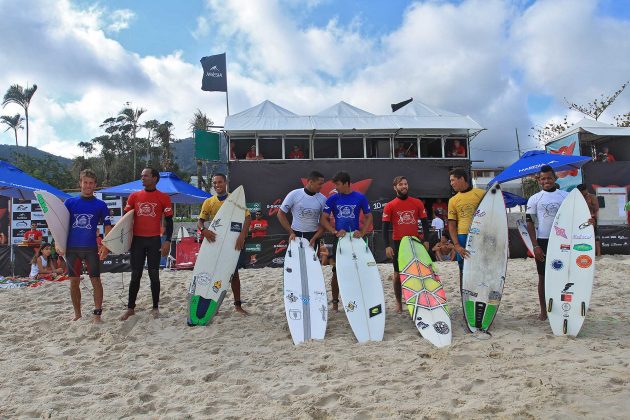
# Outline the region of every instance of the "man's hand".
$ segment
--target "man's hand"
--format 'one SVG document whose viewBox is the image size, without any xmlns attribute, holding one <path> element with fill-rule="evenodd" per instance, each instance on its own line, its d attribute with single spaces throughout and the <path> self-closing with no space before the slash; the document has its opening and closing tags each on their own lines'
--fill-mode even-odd
<svg viewBox="0 0 630 420">
<path fill-rule="evenodd" d="M 65 254 L 65 252 L 61 251 L 55 244 L 55 249 L 57 254 L 63 257 Z"/>
<path fill-rule="evenodd" d="M 355 238 L 360 238 L 364 236 L 365 235 L 362 231 L 358 230 L 356 231 L 354 231 L 353 236 Z"/>
<path fill-rule="evenodd" d="M 245 236 L 241 234 L 238 237 L 235 244 L 235 249 L 241 251 L 244 247 L 246 236 Z"/>
<path fill-rule="evenodd" d="M 345 236 L 346 235 L 346 231 L 342 229 L 343 230 L 336 231 L 335 233 L 336 237 L 341 238 Z"/>
<path fill-rule="evenodd" d="M 109 252 L 109 250 L 106 246 L 102 245 L 99 251 L 99 258 L 101 261 L 105 260 Z M 61 253 L 59 254 L 63 256 L 63 254 Z"/>
<path fill-rule="evenodd" d="M 463 247 L 459 244 L 458 244 L 454 246 L 457 253 L 458 253 L 465 259 L 469 257 L 470 257 L 470 253 Z"/>
<path fill-rule="evenodd" d="M 296 235 L 294 231 L 290 231 L 292 232 L 290 233 L 288 241 L 291 242 L 296 238 Z"/>
<path fill-rule="evenodd" d="M 394 251 L 392 247 L 391 246 L 387 246 L 385 251 L 386 253 L 387 258 L 392 259 L 394 258 Z"/>
<path fill-rule="evenodd" d="M 216 239 L 216 233 L 213 231 L 208 229 L 204 229 L 201 233 L 204 238 L 210 242 L 214 242 Z"/>
<path fill-rule="evenodd" d="M 534 253 L 535 259 L 541 262 L 545 261 L 545 258 L 546 256 L 543 250 L 540 246 L 536 246 L 535 248 L 534 246 Z"/>
<path fill-rule="evenodd" d="M 309 241 L 309 246 L 313 248 L 314 250 L 315 246 L 315 245 L 317 241 L 318 240 L 314 238 Z"/>
<path fill-rule="evenodd" d="M 166 257 L 169 254 L 171 242 L 169 241 L 164 241 L 161 246 L 161 255 L 162 257 Z"/>
</svg>

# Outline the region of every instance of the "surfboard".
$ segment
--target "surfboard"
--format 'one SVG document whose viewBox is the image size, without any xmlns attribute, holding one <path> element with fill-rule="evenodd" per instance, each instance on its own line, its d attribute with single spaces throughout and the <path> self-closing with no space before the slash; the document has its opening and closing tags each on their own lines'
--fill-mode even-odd
<svg viewBox="0 0 630 420">
<path fill-rule="evenodd" d="M 325 335 L 328 316 L 327 294 L 321 265 L 313 248 L 309 245 L 309 241 L 303 238 L 297 238 L 289 243 L 284 260 L 284 294 L 285 310 L 289 327 L 294 344 L 298 344 L 305 341 L 314 340 L 323 340 Z"/>
<path fill-rule="evenodd" d="M 194 267 L 192 279 L 189 288 L 189 300 L 188 325 L 207 325 L 217 312 L 226 294 L 239 259 L 240 251 L 235 249 L 235 243 L 243 228 L 245 218 L 246 204 L 243 186 L 239 186 L 224 202 L 214 218 L 208 228 L 216 233 L 216 239 L 213 243 L 203 239 Z"/>
<path fill-rule="evenodd" d="M 130 210 L 118 221 L 104 238 L 102 241 L 102 245 L 106 247 L 112 254 L 123 254 L 129 251 L 132 242 L 133 234 L 134 210 Z"/>
<path fill-rule="evenodd" d="M 534 254 L 532 242 L 529 233 L 527 229 L 527 224 L 524 220 L 520 219 L 516 221 L 518 231 L 522 241 L 526 248 L 528 257 L 533 258 Z"/>
<path fill-rule="evenodd" d="M 403 297 L 412 320 L 422 336 L 438 348 L 447 346 L 451 344 L 451 323 L 445 291 L 439 277 L 434 268 L 432 260 L 421 241 L 417 237 L 404 236 L 401 241 L 398 251 L 398 260 Z"/>
<path fill-rule="evenodd" d="M 68 210 L 60 199 L 47 191 L 41 190 L 36 190 L 34 194 L 40 206 L 48 227 L 52 235 L 55 242 L 55 247 L 59 249 L 64 254 L 66 249 L 68 235 L 70 224 L 70 214 Z"/>
<path fill-rule="evenodd" d="M 345 236 L 339 239 L 336 254 L 336 270 L 341 298 L 346 315 L 357 340 L 361 343 L 369 341 L 382 341 L 384 333 L 385 321 L 385 303 L 382 283 L 376 262 L 365 240 L 352 237 L 352 232 L 348 232 Z"/>
<path fill-rule="evenodd" d="M 546 256 L 545 279 L 545 297 L 547 301 L 548 318 L 554 335 L 564 335 L 577 336 L 582 326 L 590 303 L 595 266 L 595 248 L 594 227 L 587 222 L 591 216 L 586 202 L 576 187 L 565 199 L 556 214 L 550 234 Z"/>
<path fill-rule="evenodd" d="M 464 262 L 461 297 L 467 326 L 471 332 L 486 331 L 490 328 L 498 310 L 502 296 L 507 267 L 508 253 L 508 233 L 506 209 L 503 195 L 497 183 L 487 191 L 474 214 L 466 244 L 466 250 L 471 254 Z"/>
</svg>

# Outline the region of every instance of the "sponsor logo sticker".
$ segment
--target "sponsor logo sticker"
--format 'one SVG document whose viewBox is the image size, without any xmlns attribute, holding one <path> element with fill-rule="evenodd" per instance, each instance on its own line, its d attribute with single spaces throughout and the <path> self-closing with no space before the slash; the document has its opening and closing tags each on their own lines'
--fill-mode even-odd
<svg viewBox="0 0 630 420">
<path fill-rule="evenodd" d="M 369 308 L 369 317 L 371 318 L 378 315 L 382 313 L 382 307 L 380 303 L 379 305 Z"/>
<path fill-rule="evenodd" d="M 574 250 L 582 252 L 590 251 L 592 250 L 592 246 L 588 244 L 582 243 L 578 244 L 575 244 L 573 247 Z"/>
<path fill-rule="evenodd" d="M 561 252 L 570 252 L 571 247 L 570 244 L 561 244 L 560 247 Z"/>
<path fill-rule="evenodd" d="M 587 255 L 581 254 L 583 255 L 579 255 L 576 259 L 576 264 L 581 268 L 587 268 L 591 266 L 592 264 L 592 258 Z"/>
<path fill-rule="evenodd" d="M 572 302 L 572 297 L 573 293 L 562 293 L 561 296 L 561 301 L 564 302 Z"/>
<path fill-rule="evenodd" d="M 563 228 L 557 227 L 559 226 L 554 226 L 555 231 L 556 235 L 560 236 L 566 239 L 568 239 L 566 234 L 566 230 Z"/>
<path fill-rule="evenodd" d="M 594 236 L 590 234 L 574 234 L 573 237 L 573 239 L 590 239 Z"/>
<path fill-rule="evenodd" d="M 554 270 L 558 270 L 557 271 L 562 269 L 564 265 L 562 261 L 557 259 L 552 261 L 551 265 Z"/>
<path fill-rule="evenodd" d="M 233 232 L 241 232 L 242 230 L 242 223 L 236 222 L 231 222 L 230 227 L 230 231 Z"/>
</svg>

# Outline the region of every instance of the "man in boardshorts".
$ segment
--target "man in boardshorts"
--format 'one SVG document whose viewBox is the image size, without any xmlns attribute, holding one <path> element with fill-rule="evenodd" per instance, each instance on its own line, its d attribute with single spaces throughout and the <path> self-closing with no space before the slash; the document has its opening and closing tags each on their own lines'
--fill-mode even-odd
<svg viewBox="0 0 630 420">
<path fill-rule="evenodd" d="M 546 320 L 547 318 L 544 281 L 545 277 L 545 259 L 549 238 L 555 217 L 563 201 L 567 197 L 568 193 L 557 188 L 556 181 L 557 177 L 553 169 L 549 165 L 545 165 L 540 168 L 538 176 L 538 182 L 542 190 L 529 198 L 527 204 L 526 213 L 527 229 L 532 242 L 538 275 L 538 293 L 541 313 L 540 311 L 539 320 Z M 538 226 L 536 230 L 534 217 L 536 219 Z"/>
<path fill-rule="evenodd" d="M 342 172 L 337 173 L 332 179 L 336 187 L 337 193 L 329 197 L 326 202 L 320 221 L 323 228 L 335 235 L 332 253 L 329 257 L 330 262 L 333 266 L 332 271 L 331 289 L 332 293 L 332 307 L 335 312 L 338 312 L 339 294 L 339 290 L 335 265 L 335 258 L 337 246 L 339 238 L 344 237 L 347 232 L 353 232 L 353 237 L 361 239 L 372 224 L 373 218 L 368 200 L 363 194 L 352 190 L 350 175 L 346 172 Z M 335 219 L 335 228 L 330 224 L 328 217 L 331 213 Z M 360 229 L 359 218 L 362 211 L 365 219 Z"/>
<path fill-rule="evenodd" d="M 418 222 L 420 219 L 423 230 L 423 239 L 428 240 L 429 230 L 429 225 L 425 208 L 421 200 L 408 195 L 409 189 L 408 180 L 403 176 L 396 176 L 393 181 L 393 187 L 396 194 L 396 198 L 386 204 L 383 210 L 382 222 L 383 234 L 383 239 L 386 247 L 385 251 L 387 257 L 393 260 L 393 267 L 394 271 L 393 282 L 394 291 L 397 303 L 396 312 L 402 312 L 402 286 L 400 280 L 400 271 L 398 263 L 398 253 L 400 242 L 404 236 L 412 236 L 420 239 L 418 229 Z M 393 225 L 393 234 L 390 235 L 390 229 Z M 393 236 L 393 247 L 391 240 Z"/>
<path fill-rule="evenodd" d="M 450 185 L 456 193 L 448 202 L 448 227 L 450 236 L 457 254 L 457 259 L 459 267 L 460 281 L 460 291 L 462 287 L 463 268 L 464 261 L 469 255 L 465 248 L 470 227 L 475 212 L 485 193 L 482 189 L 474 188 L 470 185 L 468 173 L 462 168 L 455 168 L 449 172 Z"/>
<path fill-rule="evenodd" d="M 217 194 L 205 200 L 202 205 L 197 224 L 202 236 L 210 242 L 214 242 L 216 238 L 215 232 L 206 228 L 205 221 L 212 222 L 225 200 L 230 196 L 227 190 L 227 176 L 221 173 L 217 173 L 212 178 L 212 186 Z M 247 316 L 247 312 L 242 308 L 240 278 L 238 269 L 245 266 L 245 254 L 241 252 L 237 266 L 231 281 L 231 286 L 234 297 L 234 301 L 235 311 Z M 244 224 L 234 246 L 236 250 L 242 251 L 245 243 L 251 221 L 251 213 L 247 210 Z"/>
<path fill-rule="evenodd" d="M 155 318 L 159 317 L 159 307 L 160 287 L 159 272 L 160 258 L 168 255 L 170 248 L 170 242 L 173 232 L 173 211 L 170 197 L 156 188 L 160 178 L 160 174 L 156 169 L 146 167 L 141 171 L 141 179 L 144 189 L 133 193 L 129 196 L 124 212 L 134 210 L 133 237 L 130 251 L 132 272 L 129 290 L 128 310 L 122 315 L 121 320 L 126 320 L 135 313 L 136 300 L 144 267 L 145 261 L 147 262 L 153 305 L 152 314 Z M 166 240 L 161 243 L 161 224 L 164 216 L 165 234 Z"/>
<path fill-rule="evenodd" d="M 307 183 L 305 187 L 293 190 L 286 196 L 281 205 L 277 215 L 279 222 L 289 235 L 289 242 L 298 237 L 302 237 L 309 241 L 310 246 L 317 250 L 318 244 L 317 238 L 323 233 L 323 229 L 319 229 L 319 223 L 322 212 L 326 204 L 326 197 L 320 192 L 324 182 L 324 175 L 316 171 L 312 171 L 307 178 Z M 287 216 L 290 211 L 293 220 L 289 223 Z"/>
<path fill-rule="evenodd" d="M 83 270 L 83 263 L 85 263 L 93 288 L 93 295 L 95 307 L 93 311 L 94 322 L 100 322 L 102 313 L 103 289 L 100 277 L 100 268 L 97 241 L 97 225 L 103 222 L 106 234 L 111 230 L 111 226 L 107 218 L 109 211 L 105 202 L 96 198 L 93 194 L 97 184 L 97 176 L 92 170 L 86 169 L 80 172 L 80 187 L 81 191 L 79 196 L 67 199 L 64 204 L 70 215 L 70 225 L 65 253 L 70 280 L 70 290 L 74 313 L 74 322 L 82 317 L 81 303 L 80 277 Z M 65 254 L 57 250 L 60 255 Z"/>
</svg>

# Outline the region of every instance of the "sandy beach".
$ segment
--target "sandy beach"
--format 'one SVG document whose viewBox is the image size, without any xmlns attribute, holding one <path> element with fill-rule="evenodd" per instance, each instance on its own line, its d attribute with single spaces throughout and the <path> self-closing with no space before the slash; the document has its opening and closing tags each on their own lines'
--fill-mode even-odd
<svg viewBox="0 0 630 420">
<path fill-rule="evenodd" d="M 628 385 L 630 381 L 630 256 L 606 256 L 598 259 L 592 302 L 583 328 L 578 339 L 554 337 L 547 322 L 537 321 L 536 275 L 533 260 L 510 260 L 504 297 L 490 336 L 483 340 L 464 331 L 455 263 L 437 263 L 450 302 L 453 325 L 453 345 L 440 351 L 421 337 L 406 313 L 394 314 L 394 296 L 387 278 L 392 271 L 391 265 L 379 266 L 386 290 L 387 320 L 384 341 L 357 345 L 344 313 L 330 314 L 326 340 L 293 346 L 287 326 L 282 298 L 282 269 L 245 270 L 241 272 L 244 306 L 251 314 L 246 318 L 234 312 L 229 294 L 217 318 L 209 327 L 186 327 L 186 293 L 191 271 L 162 271 L 162 317 L 150 318 L 151 303 L 148 277 L 143 277 L 136 315 L 124 323 L 118 320 L 125 307 L 129 274 L 104 274 L 105 298 L 103 324 L 91 323 L 92 298 L 87 280 L 83 292 L 84 319 L 72 323 L 68 282 L 48 284 L 32 289 L 0 290 L 0 370 L 3 376 L 0 391 L 0 418 L 368 418 L 527 418 L 563 418 L 581 416 L 589 418 L 626 418 L 630 408 Z M 326 278 L 330 279 L 330 267 L 324 267 Z"/>
</svg>

